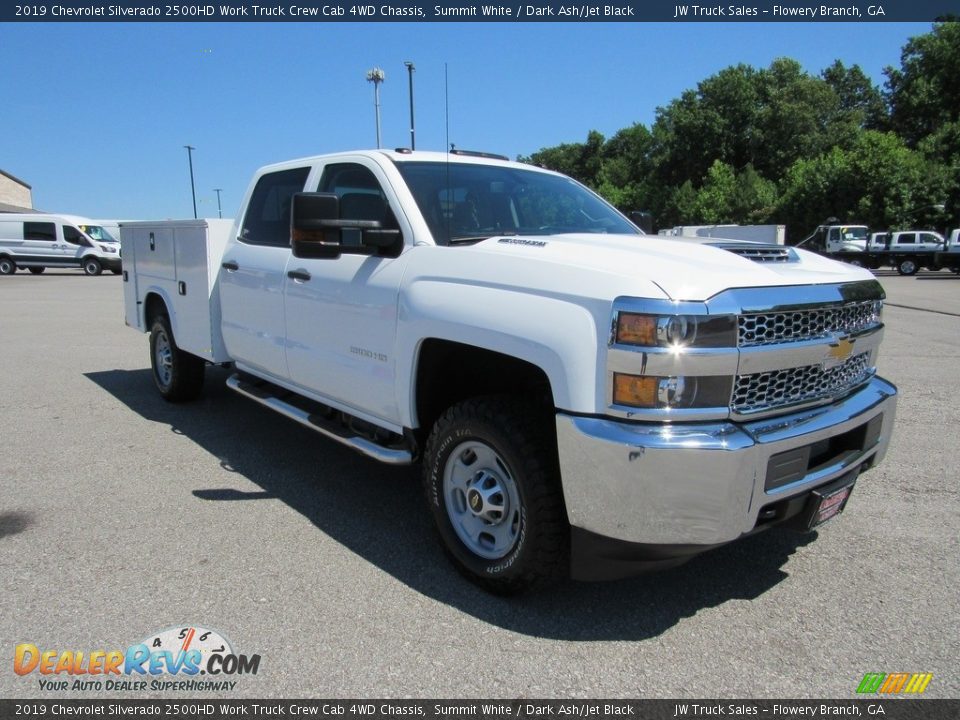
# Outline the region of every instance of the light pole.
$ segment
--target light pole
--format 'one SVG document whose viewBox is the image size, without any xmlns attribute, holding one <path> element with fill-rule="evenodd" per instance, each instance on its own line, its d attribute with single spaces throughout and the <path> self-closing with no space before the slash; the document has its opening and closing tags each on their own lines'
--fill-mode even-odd
<svg viewBox="0 0 960 720">
<path fill-rule="evenodd" d="M 385 82 L 385 73 L 380 67 L 375 67 L 366 73 L 366 79 L 374 84 L 375 90 L 376 133 L 377 143 L 377 149 L 381 147 L 380 103 L 379 88 L 380 83 Z"/>
<path fill-rule="evenodd" d="M 197 148 L 189 145 L 184 146 L 188 151 L 188 158 L 190 170 L 191 190 L 193 203 L 194 219 L 198 217 L 195 191 L 193 167 L 192 162 L 192 151 Z"/>
<path fill-rule="evenodd" d="M 404 64 L 408 70 L 409 86 L 410 124 L 411 150 L 415 150 L 415 135 L 414 112 L 413 78 L 413 73 L 415 69 L 414 63 L 411 61 L 405 61 Z"/>
<path fill-rule="evenodd" d="M 221 196 L 222 188 L 216 188 L 213 190 L 217 193 L 218 209 L 218 217 L 222 219 Z"/>
</svg>

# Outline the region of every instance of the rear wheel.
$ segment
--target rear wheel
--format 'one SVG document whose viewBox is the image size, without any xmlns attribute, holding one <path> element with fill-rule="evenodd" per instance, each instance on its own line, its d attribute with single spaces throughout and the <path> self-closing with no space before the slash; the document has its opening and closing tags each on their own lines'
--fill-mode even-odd
<svg viewBox="0 0 960 720">
<path fill-rule="evenodd" d="M 897 266 L 897 270 L 900 275 L 910 276 L 916 274 L 918 267 L 917 263 L 911 259 L 900 260 Z"/>
<path fill-rule="evenodd" d="M 17 268 L 16 263 L 10 258 L 5 256 L 0 258 L 0 275 L 10 275 L 15 273 Z"/>
<path fill-rule="evenodd" d="M 463 574 L 486 589 L 499 594 L 514 594 L 563 575 L 567 567 L 569 552 L 569 532 L 560 484 L 555 442 L 550 431 L 552 418 L 532 404 L 504 396 L 469 399 L 452 407 L 438 420 L 425 447 L 424 482 L 429 507 L 448 555 Z"/>
<path fill-rule="evenodd" d="M 37 275 L 41 274 L 45 271 L 45 267 L 30 267 L 28 269 L 31 274 Z"/>
<path fill-rule="evenodd" d="M 92 276 L 100 275 L 102 271 L 102 267 L 98 259 L 94 257 L 84 258 L 82 266 L 85 274 Z"/>
<path fill-rule="evenodd" d="M 150 343 L 151 365 L 156 386 L 164 399 L 171 402 L 180 402 L 196 399 L 202 391 L 204 380 L 205 363 L 202 359 L 181 350 L 176 345 L 168 317 L 164 315 L 158 315 L 154 320 L 151 328 Z"/>
</svg>

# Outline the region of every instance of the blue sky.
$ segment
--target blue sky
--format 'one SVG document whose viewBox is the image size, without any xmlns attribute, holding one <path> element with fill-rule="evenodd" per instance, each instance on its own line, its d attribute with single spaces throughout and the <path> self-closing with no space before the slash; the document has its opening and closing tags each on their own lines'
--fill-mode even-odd
<svg viewBox="0 0 960 720">
<path fill-rule="evenodd" d="M 186 145 L 193 145 L 199 215 L 217 217 L 216 188 L 222 188 L 223 216 L 234 216 L 253 171 L 264 164 L 314 154 L 376 146 L 372 84 L 365 81 L 366 70 L 379 65 L 387 74 L 380 91 L 384 147 L 409 145 L 407 78 L 404 59 L 415 63 L 417 149 L 444 149 L 444 63 L 448 66 L 450 140 L 459 147 L 497 152 L 513 157 L 563 142 L 582 141 L 592 128 L 608 136 L 635 122 L 651 125 L 656 110 L 713 73 L 738 62 L 764 68 L 777 56 L 795 57 L 810 73 L 818 73 L 837 59 L 860 66 L 880 86 L 884 66 L 897 65 L 906 39 L 930 31 L 927 23 L 706 23 L 702 24 L 598 23 L 403 23 L 308 23 L 88 23 L 0 24 L 0 56 L 4 93 L 0 118 L 0 168 L 32 185 L 35 208 L 98 218 L 147 219 L 193 216 Z"/>
</svg>

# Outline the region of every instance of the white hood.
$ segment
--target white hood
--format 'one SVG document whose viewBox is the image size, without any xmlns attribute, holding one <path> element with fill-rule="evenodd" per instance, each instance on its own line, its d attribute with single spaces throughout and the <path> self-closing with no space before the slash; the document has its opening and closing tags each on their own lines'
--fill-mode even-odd
<svg viewBox="0 0 960 720">
<path fill-rule="evenodd" d="M 617 276 L 626 281 L 646 281 L 657 285 L 672 300 L 704 301 L 722 291 L 733 288 L 840 283 L 874 278 L 869 271 L 801 250 L 791 249 L 796 258 L 788 262 L 758 262 L 713 245 L 729 242 L 715 238 L 661 238 L 653 236 L 586 234 L 566 234 L 550 236 L 493 237 L 472 246 L 458 249 L 468 253 L 494 254 L 533 260 L 555 266 L 596 272 L 598 279 Z M 733 241 L 737 246 L 752 244 Z"/>
</svg>

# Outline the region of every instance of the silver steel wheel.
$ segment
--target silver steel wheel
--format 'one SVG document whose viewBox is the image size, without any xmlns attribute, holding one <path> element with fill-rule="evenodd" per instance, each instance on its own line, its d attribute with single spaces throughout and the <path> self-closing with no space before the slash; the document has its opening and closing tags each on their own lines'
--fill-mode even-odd
<svg viewBox="0 0 960 720">
<path fill-rule="evenodd" d="M 916 264 L 910 260 L 905 260 L 900 263 L 899 270 L 902 274 L 906 275 L 910 275 L 916 272 L 917 268 Z"/>
<path fill-rule="evenodd" d="M 480 557 L 491 560 L 503 558 L 513 549 L 519 536 L 521 520 L 521 503 L 516 483 L 510 470 L 495 450 L 483 442 L 472 440 L 459 444 L 448 458 L 443 475 L 443 488 L 446 511 L 452 526 L 462 543 L 473 553 Z"/>
<path fill-rule="evenodd" d="M 169 338 L 166 332 L 162 329 L 156 330 L 154 345 L 154 367 L 157 378 L 161 385 L 165 387 L 169 387 L 172 381 L 173 375 L 173 352 Z"/>
<path fill-rule="evenodd" d="M 16 266 L 13 261 L 5 257 L 0 259 L 0 274 L 6 275 L 8 274 L 12 274 L 16 271 Z"/>
</svg>

